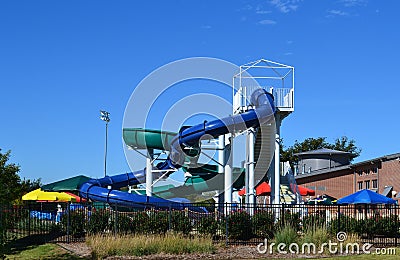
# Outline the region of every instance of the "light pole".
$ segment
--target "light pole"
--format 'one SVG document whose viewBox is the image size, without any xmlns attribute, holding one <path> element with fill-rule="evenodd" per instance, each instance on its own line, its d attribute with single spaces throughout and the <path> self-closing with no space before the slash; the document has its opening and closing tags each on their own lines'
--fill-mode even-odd
<svg viewBox="0 0 400 260">
<path fill-rule="evenodd" d="M 109 118 L 110 113 L 106 111 L 102 110 L 100 110 L 100 118 L 101 120 L 106 122 L 105 142 L 105 150 L 104 167 L 104 177 L 106 177 L 107 165 L 107 150 L 108 132 L 108 124 L 110 121 L 110 116 Z"/>
</svg>

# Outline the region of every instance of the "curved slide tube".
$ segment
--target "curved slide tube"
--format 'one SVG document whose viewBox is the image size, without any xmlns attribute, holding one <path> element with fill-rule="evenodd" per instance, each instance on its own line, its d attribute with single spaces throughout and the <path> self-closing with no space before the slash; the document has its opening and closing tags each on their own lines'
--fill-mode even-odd
<svg viewBox="0 0 400 260">
<path fill-rule="evenodd" d="M 262 124 L 267 123 L 273 120 L 275 112 L 275 108 L 272 94 L 260 88 L 255 91 L 251 96 L 251 102 L 255 108 L 243 113 L 207 122 L 190 127 L 183 127 L 179 133 L 172 139 L 170 146 L 170 153 L 166 161 L 159 163 L 156 168 L 165 171 L 180 168 L 185 160 L 184 148 L 191 148 L 200 149 L 199 144 L 200 139 L 204 136 L 209 136 L 216 138 L 221 135 L 240 132 L 252 127 L 256 128 Z M 92 179 L 85 183 L 80 188 L 80 196 L 87 199 L 104 202 L 111 204 L 122 206 L 138 208 L 143 208 L 147 206 L 152 206 L 158 208 L 165 208 L 182 209 L 189 206 L 187 204 L 177 202 L 156 197 L 152 197 L 144 195 L 133 194 L 116 190 L 125 186 L 138 184 L 144 182 L 146 169 L 134 172 L 106 177 L 99 179 Z M 200 207 L 192 210 L 201 211 Z M 108 189 L 109 185 L 112 189 Z"/>
</svg>

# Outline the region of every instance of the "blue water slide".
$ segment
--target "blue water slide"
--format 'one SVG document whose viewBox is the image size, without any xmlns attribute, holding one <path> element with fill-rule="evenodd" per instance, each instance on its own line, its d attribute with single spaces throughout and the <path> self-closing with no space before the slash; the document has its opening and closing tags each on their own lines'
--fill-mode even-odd
<svg viewBox="0 0 400 260">
<path fill-rule="evenodd" d="M 216 138 L 221 135 L 240 132 L 252 127 L 256 128 L 262 124 L 270 122 L 274 119 L 275 108 L 272 94 L 260 88 L 253 92 L 251 96 L 251 104 L 255 107 L 246 112 L 221 119 L 214 120 L 209 122 L 205 121 L 203 123 L 189 127 L 182 127 L 178 134 L 172 140 L 170 146 L 170 152 L 168 157 L 165 161 L 158 164 L 156 168 L 162 171 L 157 173 L 160 177 L 163 173 L 179 168 L 183 165 L 186 155 L 184 151 L 188 150 L 200 152 L 200 140 L 205 137 L 212 138 Z M 145 182 L 145 178 L 146 168 L 139 171 L 96 179 L 92 179 L 80 186 L 80 196 L 84 198 L 96 201 L 106 202 L 110 204 L 128 207 L 143 208 L 147 206 L 151 206 L 157 208 L 164 208 L 183 209 L 190 205 L 181 202 L 143 195 L 133 194 L 117 190 L 123 186 L 134 185 Z M 193 210 L 203 211 L 199 207 Z"/>
</svg>

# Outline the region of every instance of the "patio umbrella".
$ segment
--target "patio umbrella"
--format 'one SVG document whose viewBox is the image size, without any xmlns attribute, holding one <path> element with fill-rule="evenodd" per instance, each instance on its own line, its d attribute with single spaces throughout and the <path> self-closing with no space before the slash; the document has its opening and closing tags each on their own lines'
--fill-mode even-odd
<svg viewBox="0 0 400 260">
<path fill-rule="evenodd" d="M 74 197 L 75 201 L 78 202 L 85 202 L 88 201 L 84 198 L 82 198 L 75 194 L 68 192 L 63 192 L 65 193 L 73 197 Z"/>
<path fill-rule="evenodd" d="M 338 200 L 336 204 L 396 204 L 396 201 L 392 199 L 367 189 L 365 189 L 349 195 Z"/>
<path fill-rule="evenodd" d="M 68 201 L 76 202 L 76 197 L 73 196 L 63 192 L 46 192 L 42 190 L 40 188 L 26 194 L 22 196 L 22 200 L 27 201 L 37 201 L 58 202 L 70 202 Z"/>
<path fill-rule="evenodd" d="M 263 196 L 270 195 L 271 191 L 271 189 L 270 185 L 266 182 L 263 182 L 257 186 L 256 189 L 256 195 L 259 196 Z M 243 188 L 237 193 L 241 196 L 245 195 L 245 188 Z"/>
<path fill-rule="evenodd" d="M 309 195 L 310 196 L 315 196 L 315 191 L 313 190 L 300 185 L 298 185 L 298 187 L 300 195 L 305 196 Z"/>
</svg>

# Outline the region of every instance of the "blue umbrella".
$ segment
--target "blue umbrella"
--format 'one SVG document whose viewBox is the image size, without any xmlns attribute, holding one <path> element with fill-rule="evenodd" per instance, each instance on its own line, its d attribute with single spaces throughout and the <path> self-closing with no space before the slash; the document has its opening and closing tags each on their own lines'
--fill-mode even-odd
<svg viewBox="0 0 400 260">
<path fill-rule="evenodd" d="M 365 189 L 349 195 L 338 200 L 336 204 L 396 204 L 396 201 L 392 199 L 367 189 Z"/>
</svg>

